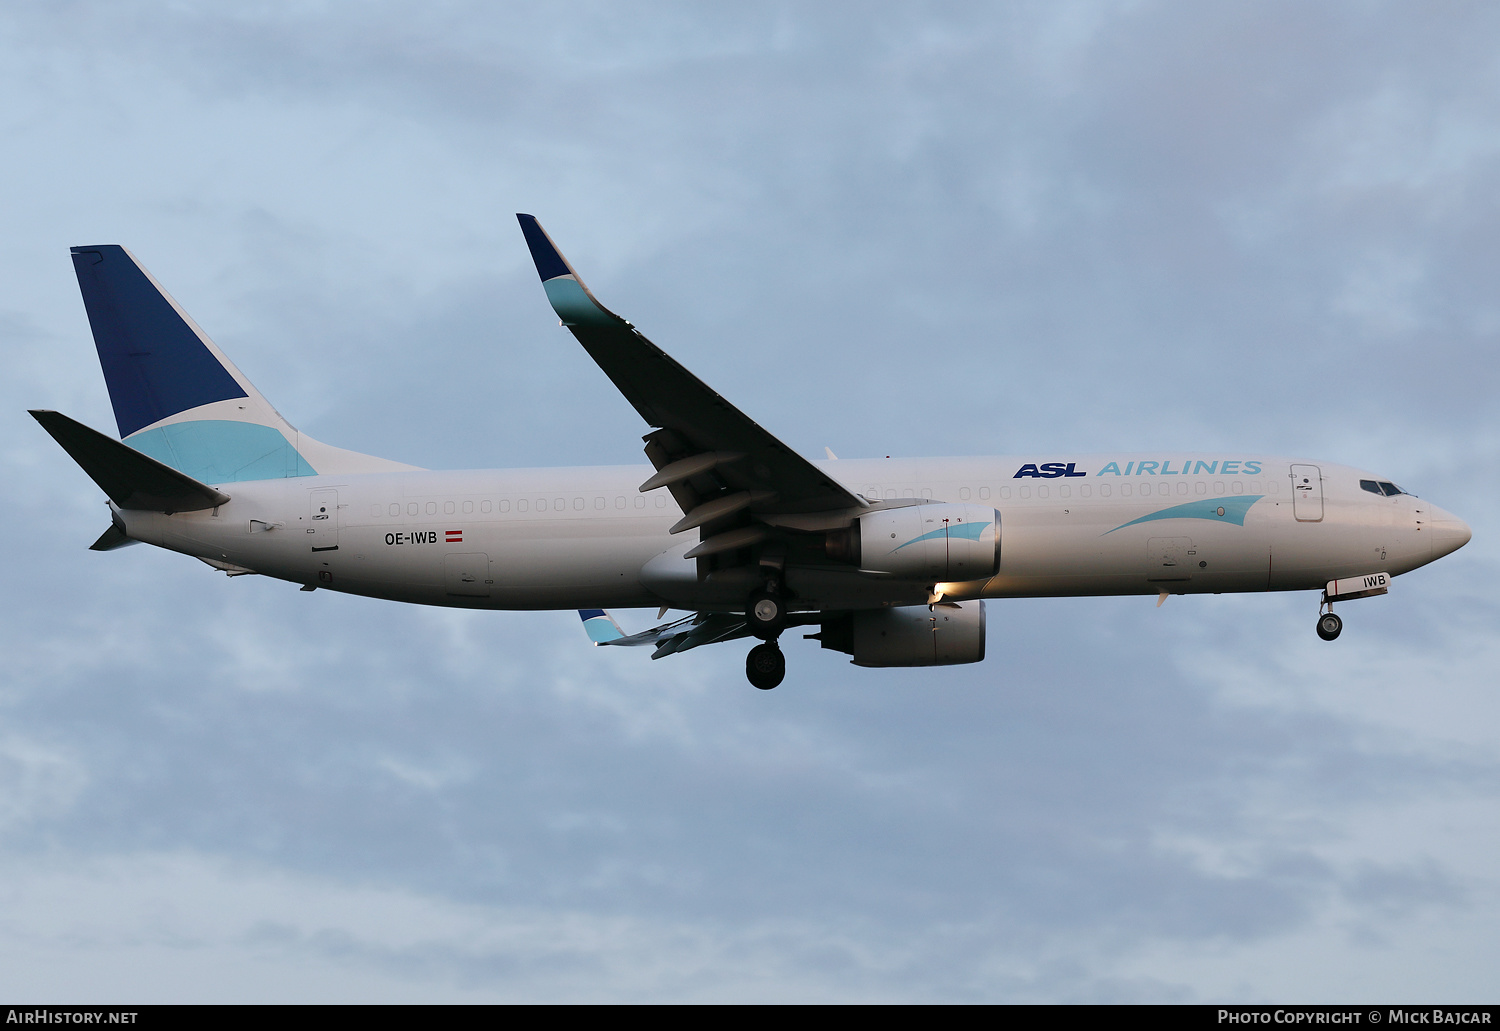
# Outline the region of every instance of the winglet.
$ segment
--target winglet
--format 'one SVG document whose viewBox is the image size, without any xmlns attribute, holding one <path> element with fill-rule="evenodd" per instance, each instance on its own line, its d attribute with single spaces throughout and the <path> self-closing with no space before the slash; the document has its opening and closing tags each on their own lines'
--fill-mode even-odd
<svg viewBox="0 0 1500 1031">
<path fill-rule="evenodd" d="M 518 212 L 517 217 L 548 299 L 564 326 L 630 326 L 628 322 L 600 304 L 566 260 L 534 216 Z"/>
<path fill-rule="evenodd" d="M 609 613 L 601 609 L 591 609 L 587 610 L 578 610 L 586 631 L 592 642 L 596 645 L 608 643 L 625 637 L 623 631 Z"/>
</svg>

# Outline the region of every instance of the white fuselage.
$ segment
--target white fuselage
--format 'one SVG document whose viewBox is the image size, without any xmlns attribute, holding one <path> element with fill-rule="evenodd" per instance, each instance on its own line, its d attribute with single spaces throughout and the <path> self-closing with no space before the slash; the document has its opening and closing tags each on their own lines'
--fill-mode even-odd
<svg viewBox="0 0 1500 1031">
<path fill-rule="evenodd" d="M 437 472 L 420 471 L 260 480 L 222 485 L 231 500 L 213 511 L 172 514 L 116 510 L 129 537 L 231 567 L 317 587 L 394 600 L 471 608 L 534 609 L 652 606 L 735 611 L 756 583 L 753 568 L 700 578 L 698 562 L 681 558 L 698 540 L 697 532 L 667 533 L 682 514 L 664 488 L 641 495 L 636 489 L 654 470 L 642 466 Z M 1412 495 L 1383 496 L 1360 488 L 1373 474 L 1329 463 L 1265 456 L 1103 454 L 1070 456 L 852 460 L 818 462 L 825 472 L 867 500 L 926 499 L 991 506 L 1001 514 L 1000 573 L 988 579 L 942 586 L 950 599 L 1319 589 L 1332 579 L 1376 572 L 1404 573 L 1454 550 L 1470 538 L 1463 522 Z M 785 582 L 801 609 L 852 609 L 924 602 L 933 585 L 892 580 L 831 563 L 787 568 Z"/>
</svg>

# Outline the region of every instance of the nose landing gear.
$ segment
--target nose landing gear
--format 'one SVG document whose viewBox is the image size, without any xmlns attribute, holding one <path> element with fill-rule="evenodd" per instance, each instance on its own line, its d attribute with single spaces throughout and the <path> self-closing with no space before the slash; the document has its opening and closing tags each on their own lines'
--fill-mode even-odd
<svg viewBox="0 0 1500 1031">
<path fill-rule="evenodd" d="M 1342 628 L 1342 619 L 1330 610 L 1320 615 L 1317 622 L 1316 631 L 1319 637 L 1325 641 L 1333 641 L 1340 635 Z"/>
</svg>

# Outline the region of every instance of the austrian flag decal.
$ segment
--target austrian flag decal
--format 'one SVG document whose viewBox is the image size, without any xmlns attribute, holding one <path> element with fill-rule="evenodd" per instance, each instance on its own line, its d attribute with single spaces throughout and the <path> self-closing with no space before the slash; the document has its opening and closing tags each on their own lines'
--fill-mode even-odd
<svg viewBox="0 0 1500 1031">
<path fill-rule="evenodd" d="M 463 530 L 447 530 L 445 533 L 445 539 L 447 543 L 463 543 Z"/>
</svg>

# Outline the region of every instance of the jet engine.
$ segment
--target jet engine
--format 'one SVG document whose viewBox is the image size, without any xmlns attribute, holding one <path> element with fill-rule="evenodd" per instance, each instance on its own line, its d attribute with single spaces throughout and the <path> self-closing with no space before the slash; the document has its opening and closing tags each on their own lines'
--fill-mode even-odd
<svg viewBox="0 0 1500 1031">
<path fill-rule="evenodd" d="M 853 612 L 822 624 L 821 632 L 815 636 L 825 648 L 851 654 L 853 664 L 866 667 L 901 667 L 963 664 L 982 661 L 985 655 L 985 604 L 980 601 L 932 606 L 903 606 Z"/>
<path fill-rule="evenodd" d="M 878 510 L 861 516 L 849 527 L 829 535 L 825 551 L 833 558 L 853 563 L 863 570 L 888 574 L 904 579 L 931 582 L 969 581 L 987 578 L 998 572 L 1000 560 L 1000 515 L 996 510 L 979 505 L 933 503 Z"/>
</svg>

